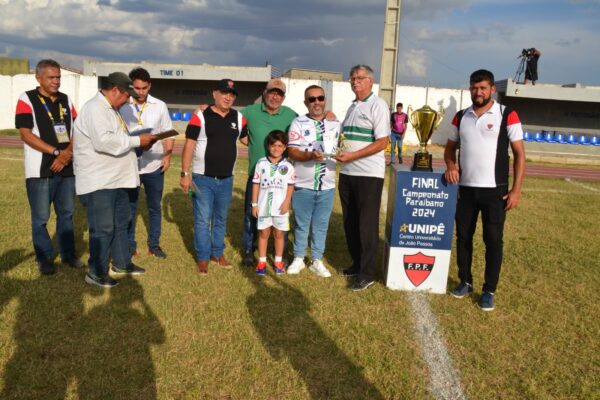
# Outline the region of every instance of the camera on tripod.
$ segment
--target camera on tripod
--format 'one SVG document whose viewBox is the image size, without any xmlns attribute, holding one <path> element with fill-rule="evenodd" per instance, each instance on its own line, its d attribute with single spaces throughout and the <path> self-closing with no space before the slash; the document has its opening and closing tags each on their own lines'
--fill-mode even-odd
<svg viewBox="0 0 600 400">
<path fill-rule="evenodd" d="M 519 57 L 527 58 L 531 58 L 534 54 L 535 52 L 535 48 L 530 48 L 528 49 L 523 49 L 521 54 Z"/>
</svg>

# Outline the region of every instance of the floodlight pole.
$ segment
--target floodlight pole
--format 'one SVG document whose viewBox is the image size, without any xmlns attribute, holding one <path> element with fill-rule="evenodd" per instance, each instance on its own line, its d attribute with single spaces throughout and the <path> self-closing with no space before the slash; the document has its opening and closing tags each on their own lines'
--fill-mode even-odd
<svg viewBox="0 0 600 400">
<path fill-rule="evenodd" d="M 383 98 L 388 104 L 390 108 L 395 110 L 395 101 L 398 57 L 398 50 L 400 27 L 400 22 L 401 0 L 387 0 L 384 28 L 380 75 L 379 90 L 379 97 Z"/>
</svg>

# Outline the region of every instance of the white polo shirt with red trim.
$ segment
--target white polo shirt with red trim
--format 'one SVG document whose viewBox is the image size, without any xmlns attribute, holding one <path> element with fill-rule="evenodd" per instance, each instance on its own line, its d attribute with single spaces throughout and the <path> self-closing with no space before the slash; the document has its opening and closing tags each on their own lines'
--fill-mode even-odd
<svg viewBox="0 0 600 400">
<path fill-rule="evenodd" d="M 473 187 L 495 187 L 508 184 L 508 147 L 511 142 L 523 140 L 523 132 L 521 123 L 517 113 L 513 109 L 507 117 L 507 131 L 505 135 L 500 135 L 500 129 L 505 108 L 495 101 L 491 108 L 485 113 L 479 117 L 474 112 L 472 106 L 464 111 L 460 124 L 460 132 L 458 128 L 458 113 L 452 121 L 452 130 L 448 139 L 459 143 L 460 155 L 459 159 L 460 177 L 459 185 Z"/>
</svg>

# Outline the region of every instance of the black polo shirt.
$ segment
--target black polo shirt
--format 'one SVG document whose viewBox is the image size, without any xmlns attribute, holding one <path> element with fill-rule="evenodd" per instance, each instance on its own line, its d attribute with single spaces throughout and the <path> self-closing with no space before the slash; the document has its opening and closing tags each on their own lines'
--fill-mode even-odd
<svg viewBox="0 0 600 400">
<path fill-rule="evenodd" d="M 53 125 L 53 123 L 40 99 L 42 97 L 54 120 L 54 123 L 64 122 L 70 138 L 72 138 L 72 123 L 77 113 L 71 104 L 67 95 L 58 91 L 56 100 L 52 101 L 49 97 L 43 96 L 37 89 L 33 89 L 22 94 L 19 99 L 17 104 L 15 118 L 15 125 L 17 129 L 22 128 L 26 128 L 31 129 L 33 134 L 39 137 L 45 142 L 61 150 L 66 149 L 70 143 L 59 143 Z M 42 153 L 30 148 L 26 155 L 25 162 L 30 169 L 39 170 L 39 176 L 28 176 L 31 177 L 50 177 L 55 174 L 49 169 L 56 156 L 46 153 Z M 73 176 L 73 165 L 70 163 L 57 174 L 63 176 Z M 61 105 L 63 113 L 62 120 L 60 110 Z M 37 153 L 41 153 L 41 157 Z"/>
<path fill-rule="evenodd" d="M 186 138 L 201 142 L 196 148 L 194 156 L 194 172 L 213 177 L 227 177 L 233 175 L 233 171 L 237 157 L 237 139 L 248 135 L 245 119 L 238 117 L 238 111 L 232 109 L 224 117 L 213 111 L 211 104 L 202 114 L 205 126 L 203 128 L 200 116 L 194 113 L 186 129 Z M 241 119 L 241 128 L 239 127 Z"/>
</svg>

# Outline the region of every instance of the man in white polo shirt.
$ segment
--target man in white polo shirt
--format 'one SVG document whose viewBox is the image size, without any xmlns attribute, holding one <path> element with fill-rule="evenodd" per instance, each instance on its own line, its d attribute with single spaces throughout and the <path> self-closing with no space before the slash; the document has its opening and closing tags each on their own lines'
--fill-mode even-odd
<svg viewBox="0 0 600 400">
<path fill-rule="evenodd" d="M 453 129 L 446 146 L 444 157 L 447 167 L 445 178 L 451 184 L 459 184 L 458 202 L 456 211 L 457 259 L 460 283 L 451 293 L 454 297 L 461 298 L 473 293 L 471 268 L 473 249 L 473 237 L 476 227 L 478 215 L 481 210 L 483 226 L 483 237 L 486 248 L 485 279 L 479 305 L 482 310 L 489 311 L 494 310 L 494 295 L 499 278 L 503 252 L 503 230 L 506 211 L 516 207 L 519 203 L 525 171 L 525 157 L 522 126 L 516 112 L 495 102 L 492 97 L 496 90 L 493 73 L 486 70 L 479 70 L 472 73 L 470 79 L 470 92 L 473 105 L 465 110 L 458 111 L 452 122 Z M 514 155 L 512 188 L 508 191 L 509 158 L 508 153 L 509 144 Z M 460 158 L 457 164 L 456 151 L 460 144 Z"/>
<path fill-rule="evenodd" d="M 83 106 L 74 126 L 74 145 L 73 154 L 76 192 L 87 209 L 89 233 L 89 271 L 84 279 L 87 283 L 103 287 L 113 287 L 119 283 L 109 276 L 109 259 L 112 259 L 112 272 L 118 274 L 141 274 L 146 271 L 132 263 L 127 240 L 127 229 L 130 219 L 129 190 L 139 186 L 137 159 L 134 149 L 140 147 L 147 149 L 156 141 L 155 135 L 147 134 L 131 136 L 124 121 L 118 110 L 131 96 L 137 97 L 130 79 L 125 73 L 115 72 L 102 81 L 100 91 Z"/>
<path fill-rule="evenodd" d="M 140 186 L 130 191 L 131 221 L 128 230 L 129 247 L 132 255 L 137 255 L 137 244 L 135 238 L 136 214 L 140 188 L 144 186 L 149 219 L 148 236 L 148 254 L 160 258 L 166 258 L 166 254 L 161 248 L 159 244 L 161 232 L 161 203 L 164 185 L 164 174 L 169 169 L 175 138 L 170 138 L 162 141 L 158 141 L 147 151 L 142 152 L 138 160 L 140 179 Z M 138 95 L 138 99 L 131 97 L 129 101 L 121 107 L 120 112 L 130 131 L 150 128 L 153 135 L 172 129 L 172 124 L 167 106 L 164 102 L 150 95 L 151 83 L 150 76 L 147 70 L 140 67 L 132 70 L 129 74 L 134 90 Z"/>
<path fill-rule="evenodd" d="M 344 276 L 356 278 L 349 287 L 355 291 L 365 290 L 374 283 L 378 242 L 379 214 L 385 171 L 385 159 L 384 152 L 390 136 L 390 114 L 388 104 L 372 92 L 374 80 L 372 68 L 365 65 L 357 65 L 350 70 L 350 83 L 356 98 L 347 112 L 343 123 L 344 149 L 335 159 L 344 164 L 340 170 L 339 193 L 342 207 L 347 245 L 353 262 L 352 266 L 343 271 Z"/>
<path fill-rule="evenodd" d="M 326 100 L 324 90 L 320 86 L 312 85 L 305 90 L 305 98 L 304 103 L 308 110 L 308 114 L 297 117 L 292 121 L 289 131 L 288 158 L 294 161 L 296 177 L 294 194 L 292 198 L 292 207 L 296 224 L 294 231 L 294 259 L 287 271 L 288 274 L 297 274 L 305 267 L 304 260 L 310 230 L 311 236 L 311 255 L 312 261 L 309 269 L 318 276 L 330 278 L 331 274 L 326 268 L 322 261 L 330 216 L 333 207 L 336 179 L 336 162 L 329 153 L 333 152 L 337 147 L 341 129 L 341 125 L 338 120 L 325 120 L 325 108 Z"/>
</svg>

